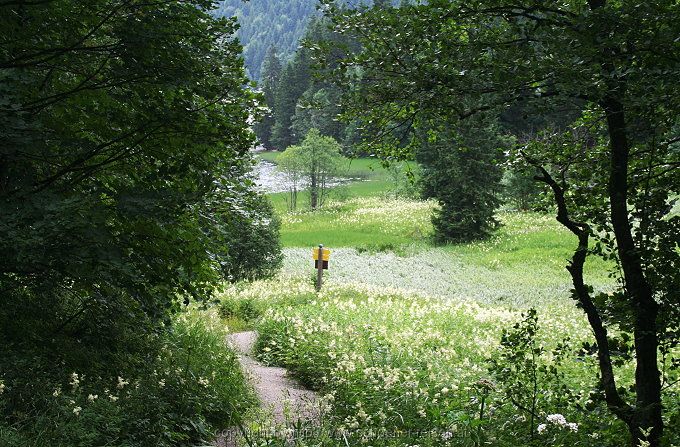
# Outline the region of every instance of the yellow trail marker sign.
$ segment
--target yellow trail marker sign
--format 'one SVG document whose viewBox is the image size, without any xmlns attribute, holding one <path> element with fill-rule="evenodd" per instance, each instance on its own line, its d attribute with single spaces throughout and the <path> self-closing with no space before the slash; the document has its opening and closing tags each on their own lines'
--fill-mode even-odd
<svg viewBox="0 0 680 447">
<path fill-rule="evenodd" d="M 329 261 L 330 256 L 331 252 L 329 249 L 323 248 L 319 249 L 315 248 L 314 250 L 313 248 L 313 260 L 317 261 L 318 259 L 319 261 L 320 250 L 322 253 L 322 260 L 325 261 Z"/>
<path fill-rule="evenodd" d="M 328 269 L 330 255 L 331 251 L 323 247 L 321 243 L 318 248 L 313 249 L 313 259 L 315 262 L 315 267 L 317 270 L 317 275 L 316 288 L 317 292 L 321 290 L 323 278 L 323 270 Z"/>
</svg>

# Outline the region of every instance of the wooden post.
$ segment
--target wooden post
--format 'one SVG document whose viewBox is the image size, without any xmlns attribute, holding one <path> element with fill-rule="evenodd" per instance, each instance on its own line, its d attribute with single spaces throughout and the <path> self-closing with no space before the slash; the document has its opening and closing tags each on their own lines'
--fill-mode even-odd
<svg viewBox="0 0 680 447">
<path fill-rule="evenodd" d="M 319 244 L 318 252 L 317 271 L 316 291 L 318 292 L 321 290 L 323 277 L 323 244 Z"/>
</svg>

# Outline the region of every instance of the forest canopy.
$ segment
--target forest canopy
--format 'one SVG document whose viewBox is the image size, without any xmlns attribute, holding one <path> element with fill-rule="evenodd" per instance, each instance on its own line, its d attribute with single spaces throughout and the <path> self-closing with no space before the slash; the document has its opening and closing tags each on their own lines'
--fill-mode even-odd
<svg viewBox="0 0 680 447">
<path fill-rule="evenodd" d="M 266 53 L 271 46 L 275 45 L 282 57 L 286 59 L 296 51 L 310 16 L 315 15 L 317 0 L 288 0 L 284 2 L 275 0 L 252 0 L 245 2 L 241 0 L 222 0 L 214 11 L 215 15 L 219 17 L 237 17 L 240 25 L 237 35 L 244 46 L 243 55 L 249 76 L 253 79 L 259 80 L 261 76 L 261 69 Z"/>
<path fill-rule="evenodd" d="M 41 2 L 0 2 L 0 291 L 0 375 L 10 384 L 7 409 L 9 424 L 31 428 L 21 415 L 56 411 L 43 397 L 51 396 L 73 370 L 106 383 L 124 372 L 144 376 L 139 369 L 147 356 L 155 360 L 167 324 L 183 302 L 211 300 L 219 282 L 263 277 L 276 270 L 280 261 L 276 220 L 268 201 L 254 190 L 250 175 L 252 160 L 248 151 L 255 139 L 247 124 L 257 100 L 244 73 L 234 19 L 216 19 L 205 12 L 216 5 L 206 0 L 152 3 L 134 0 L 59 1 Z M 35 430 L 58 438 L 51 430 L 62 428 L 51 425 Z M 198 436 L 196 427 L 185 430 L 189 440 Z M 165 445 L 158 440 L 147 440 L 148 445 Z M 157 435 L 152 429 L 143 435 Z"/>
<path fill-rule="evenodd" d="M 546 128 L 521 140 L 514 151 L 518 160 L 535 170 L 535 179 L 551 188 L 558 219 L 579 241 L 568 268 L 573 281 L 572 297 L 587 314 L 596 343 L 603 397 L 610 411 L 628 426 L 632 446 L 644 439 L 647 445 L 659 446 L 664 428 L 662 394 L 666 376 L 659 363 L 659 355 L 678 345 L 678 271 L 666 267 L 679 264 L 680 218 L 666 216 L 680 187 L 677 141 L 680 110 L 678 77 L 680 73 L 680 8 L 675 0 L 646 2 L 594 0 L 578 2 L 533 2 L 441 0 L 390 7 L 349 9 L 329 0 L 324 2 L 337 31 L 359 40 L 362 51 L 351 53 L 329 70 L 328 77 L 344 88 L 343 106 L 347 121 L 358 120 L 376 136 L 368 142 L 385 157 L 408 158 L 429 129 L 455 124 L 465 126 L 473 116 L 491 124 L 510 109 L 566 110 L 568 116 L 576 112 L 577 118 L 565 128 Z M 631 395 L 617 388 L 609 336 L 616 331 L 628 332 L 636 368 L 635 386 Z M 614 296 L 595 293 L 583 278 L 584 262 L 589 255 L 599 255 L 616 263 L 619 286 Z M 324 66 L 330 52 L 318 45 L 318 60 Z"/>
</svg>

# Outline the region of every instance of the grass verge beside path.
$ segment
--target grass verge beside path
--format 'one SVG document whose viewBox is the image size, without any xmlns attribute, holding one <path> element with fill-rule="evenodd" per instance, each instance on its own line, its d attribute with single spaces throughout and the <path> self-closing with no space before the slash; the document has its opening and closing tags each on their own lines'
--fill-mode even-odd
<svg viewBox="0 0 680 447">
<path fill-rule="evenodd" d="M 344 445 L 332 436 L 344 431 L 351 446 L 438 446 L 484 445 L 507 445 L 527 428 L 527 420 L 510 405 L 502 406 L 503 392 L 491 384 L 487 361 L 498 352 L 501 331 L 522 318 L 519 312 L 496 306 L 481 305 L 471 300 L 444 300 L 425 297 L 415 293 L 363 284 L 328 284 L 320 294 L 315 293 L 309 280 L 280 279 L 233 288 L 226 293 L 225 300 L 245 301 L 260 309 L 258 355 L 261 360 L 287 368 L 304 383 L 322 392 L 320 401 L 325 413 L 321 430 L 315 430 L 314 446 Z M 541 394 L 552 396 L 550 402 L 541 402 L 538 416 L 544 420 L 548 414 L 560 413 L 580 426 L 578 433 L 566 431 L 560 441 L 549 445 L 587 445 L 588 434 L 606 432 L 608 437 L 622 431 L 611 428 L 617 423 L 596 413 L 590 414 L 576 411 L 572 405 L 578 403 L 584 406 L 596 384 L 593 359 L 570 361 L 563 369 L 563 378 L 576 395 L 569 404 L 547 383 L 541 384 Z M 563 307 L 539 311 L 541 327 L 537 341 L 551 351 L 567 335 L 576 345 L 590 336 L 583 315 L 575 307 Z M 540 360 L 548 367 L 555 364 L 554 358 L 549 355 Z"/>
</svg>

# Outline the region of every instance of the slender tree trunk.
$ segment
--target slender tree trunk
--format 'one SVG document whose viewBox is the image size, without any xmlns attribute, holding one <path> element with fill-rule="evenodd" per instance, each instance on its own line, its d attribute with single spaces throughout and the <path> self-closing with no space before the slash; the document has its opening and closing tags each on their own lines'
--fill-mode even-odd
<svg viewBox="0 0 680 447">
<path fill-rule="evenodd" d="M 658 319 L 659 307 L 654 298 L 652 289 L 644 273 L 642 259 L 633 237 L 628 208 L 628 183 L 630 148 L 627 134 L 625 110 L 621 99 L 625 93 L 625 85 L 622 80 L 610 75 L 615 72 L 614 61 L 618 50 L 614 48 L 603 47 L 601 64 L 605 75 L 611 77 L 605 97 L 599 103 L 605 112 L 610 140 L 610 161 L 609 184 L 610 216 L 623 276 L 627 298 L 633 315 L 636 362 L 635 387 L 636 395 L 636 403 L 629 418 L 625 419 L 631 435 L 631 445 L 637 447 L 641 439 L 648 441 L 650 446 L 655 447 L 659 446 L 663 432 L 661 389 L 661 376 L 658 366 Z M 594 11 L 607 6 L 607 0 L 588 0 L 590 9 Z M 601 30 L 604 35 L 607 31 L 606 27 Z M 642 431 L 651 430 L 647 435 Z"/>
<path fill-rule="evenodd" d="M 317 173 L 313 172 L 310 179 L 310 205 L 312 209 L 316 209 L 318 205 L 318 182 Z"/>
<path fill-rule="evenodd" d="M 600 383 L 604 392 L 605 400 L 610 411 L 629 426 L 633 412 L 633 408 L 623 400 L 618 390 L 612 363 L 607 329 L 597 308 L 590 294 L 590 289 L 585 283 L 583 270 L 588 254 L 591 230 L 587 223 L 575 221 L 571 218 L 564 194 L 564 189 L 554 179 L 543 166 L 533 159 L 523 154 L 526 160 L 542 173 L 534 179 L 545 183 L 552 189 L 557 207 L 557 220 L 578 237 L 578 246 L 567 268 L 571 276 L 574 287 L 573 292 L 573 298 L 579 302 L 587 317 L 597 344 L 598 364 L 600 371 Z"/>
<path fill-rule="evenodd" d="M 632 445 L 637 446 L 640 439 L 645 439 L 654 447 L 659 445 L 663 430 L 661 391 L 661 376 L 658 366 L 658 349 L 659 345 L 657 319 L 659 310 L 652 289 L 645 276 L 640 255 L 633 238 L 628 210 L 628 174 L 630 149 L 627 137 L 625 116 L 623 104 L 614 97 L 607 97 L 601 104 L 606 113 L 610 142 L 611 161 L 610 165 L 609 194 L 611 212 L 611 221 L 617 244 L 617 249 L 625 282 L 625 287 L 634 316 L 634 331 L 636 362 L 635 386 L 636 392 L 636 407 L 628 424 L 632 437 Z M 643 430 L 652 429 L 648 436 L 643 435 Z"/>
</svg>

